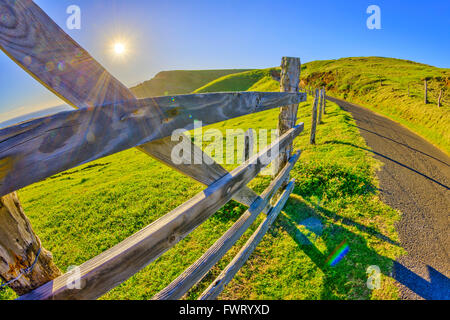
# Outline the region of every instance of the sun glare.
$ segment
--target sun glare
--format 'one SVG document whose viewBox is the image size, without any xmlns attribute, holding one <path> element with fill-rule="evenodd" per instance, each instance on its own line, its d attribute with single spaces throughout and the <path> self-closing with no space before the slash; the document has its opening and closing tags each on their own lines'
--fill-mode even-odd
<svg viewBox="0 0 450 320">
<path fill-rule="evenodd" d="M 118 55 L 122 55 L 125 51 L 125 47 L 123 43 L 117 42 L 119 43 L 115 43 L 114 48 L 114 52 Z"/>
<path fill-rule="evenodd" d="M 129 58 L 135 53 L 136 47 L 134 46 L 135 42 L 133 39 L 133 37 L 126 34 L 117 34 L 113 35 L 105 35 L 110 40 L 106 43 L 107 47 L 105 47 L 106 51 L 110 58 L 114 63 L 123 63 L 129 61 Z"/>
</svg>

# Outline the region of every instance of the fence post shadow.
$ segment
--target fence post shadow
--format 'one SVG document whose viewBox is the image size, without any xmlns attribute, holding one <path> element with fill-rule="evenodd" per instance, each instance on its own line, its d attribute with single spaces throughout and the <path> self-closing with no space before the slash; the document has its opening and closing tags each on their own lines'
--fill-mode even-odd
<svg viewBox="0 0 450 320">
<path fill-rule="evenodd" d="M 370 265 L 379 265 L 382 274 L 395 280 L 424 299 L 450 299 L 449 293 L 450 281 L 447 277 L 431 267 L 427 265 L 431 281 L 424 279 L 400 263 L 389 258 L 381 255 L 369 247 L 365 238 L 349 230 L 342 225 L 355 227 L 362 232 L 367 233 L 391 245 L 400 246 L 400 244 L 370 227 L 365 226 L 348 218 L 339 215 L 319 205 L 311 206 L 299 196 L 295 189 L 290 199 L 275 224 L 275 229 L 279 228 L 287 232 L 299 247 L 324 274 L 324 286 L 320 299 L 340 299 L 344 296 L 353 297 L 357 299 L 369 299 L 372 291 L 366 287 L 367 276 L 366 271 Z M 344 259 L 335 267 L 331 267 L 326 264 L 327 257 L 338 245 L 345 238 L 350 246 L 350 251 Z M 326 244 L 326 251 L 321 251 L 314 243 L 314 237 L 320 237 Z M 304 222 L 312 219 L 319 221 L 324 226 L 322 232 L 318 232 L 315 226 Z M 350 276 L 364 281 L 352 281 L 359 284 L 355 287 L 346 285 Z M 392 265 L 392 272 L 389 270 Z"/>
<path fill-rule="evenodd" d="M 413 292 L 426 300 L 450 300 L 450 279 L 429 265 L 426 266 L 429 275 L 430 281 L 424 279 L 400 263 L 395 260 L 393 270 L 393 278 Z"/>
<path fill-rule="evenodd" d="M 324 281 L 320 299 L 341 299 L 345 297 L 353 297 L 353 299 L 370 299 L 371 291 L 366 284 L 367 278 L 366 269 L 372 265 L 378 265 L 384 275 L 389 276 L 392 263 L 391 259 L 378 254 L 375 250 L 369 248 L 364 237 L 353 232 L 336 223 L 338 221 L 361 228 L 363 232 L 368 232 L 367 228 L 363 229 L 361 225 L 339 216 L 332 212 L 320 206 L 313 208 L 298 197 L 292 196 L 276 223 L 276 227 L 280 228 L 289 234 L 299 247 L 324 274 Z M 350 251 L 342 261 L 335 267 L 328 266 L 326 260 L 330 254 L 344 239 L 350 246 Z M 317 228 L 309 228 L 305 221 L 320 221 L 323 227 L 319 233 Z M 320 250 L 314 243 L 319 236 L 325 243 L 326 250 Z M 391 244 L 396 243 L 385 236 L 379 235 Z M 330 217 L 336 216 L 336 220 Z"/>
<path fill-rule="evenodd" d="M 324 142 L 324 144 L 337 144 L 346 145 L 363 150 L 364 150 L 382 158 L 390 161 L 417 174 L 423 177 L 448 190 L 450 190 L 450 187 L 444 184 L 413 168 L 387 156 L 368 148 L 361 147 L 349 142 L 339 141 L 335 140 L 332 140 Z"/>
</svg>

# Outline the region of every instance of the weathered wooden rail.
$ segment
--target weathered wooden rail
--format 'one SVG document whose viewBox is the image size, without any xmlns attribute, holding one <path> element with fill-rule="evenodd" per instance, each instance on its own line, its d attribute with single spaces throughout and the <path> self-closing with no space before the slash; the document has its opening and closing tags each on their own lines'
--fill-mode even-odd
<svg viewBox="0 0 450 320">
<path fill-rule="evenodd" d="M 0 158 L 10 164 L 10 168 L 4 175 L 0 185 L 0 196 L 4 195 L 57 173 L 111 154 L 166 137 L 170 137 L 173 131 L 180 128 L 193 129 L 193 119 L 199 119 L 206 125 L 265 110 L 300 101 L 302 96 L 300 93 L 278 93 L 239 92 L 235 93 L 220 93 L 185 95 L 134 100 L 64 112 L 5 129 L 0 132 Z"/>
<path fill-rule="evenodd" d="M 233 276 L 245 262 L 284 206 L 294 185 L 294 181 L 289 182 L 289 173 L 299 158 L 300 152 L 292 153 L 292 142 L 303 130 L 303 123 L 296 124 L 297 105 L 306 100 L 306 93 L 299 92 L 300 63 L 299 58 L 283 58 L 280 81 L 282 92 L 239 92 L 183 95 L 137 99 L 127 88 L 111 75 L 82 48 L 56 25 L 42 10 L 29 0 L 0 0 L 3 17 L 0 23 L 0 49 L 45 86 L 77 109 L 33 120 L 0 130 L 0 195 L 2 199 L 0 222 L 3 214 L 9 217 L 8 223 L 0 226 L 0 274 L 3 281 L 14 281 L 10 286 L 20 295 L 20 299 L 96 299 L 138 272 L 176 244 L 232 199 L 247 205 L 248 209 L 224 235 L 200 258 L 166 288 L 156 295 L 154 299 L 176 299 L 181 297 L 193 286 L 198 283 L 237 241 L 263 211 L 268 216 L 231 263 L 203 294 L 200 299 L 216 298 Z M 205 190 L 127 239 L 80 266 L 79 289 L 72 286 L 72 273 L 44 272 L 47 268 L 55 268 L 50 255 L 39 255 L 43 249 L 20 205 L 14 191 L 63 171 L 135 146 L 158 160 L 207 186 Z M 200 164 L 175 164 L 171 158 L 172 148 L 180 142 L 171 140 L 172 131 L 182 128 L 192 129 L 194 119 L 201 120 L 206 125 L 281 106 L 279 126 L 280 137 L 268 147 L 251 157 L 247 154 L 245 162 L 230 173 L 206 155 L 188 139 L 182 142 L 190 145 L 193 159 L 204 159 Z M 260 196 L 246 186 L 268 164 L 265 160 L 269 154 L 271 158 L 278 156 L 275 178 Z M 34 262 L 37 266 L 33 272 L 15 280 L 21 266 L 31 266 Z M 12 234 L 9 225 L 27 226 Z M 63 63 L 61 68 L 51 68 L 52 63 Z"/>
</svg>

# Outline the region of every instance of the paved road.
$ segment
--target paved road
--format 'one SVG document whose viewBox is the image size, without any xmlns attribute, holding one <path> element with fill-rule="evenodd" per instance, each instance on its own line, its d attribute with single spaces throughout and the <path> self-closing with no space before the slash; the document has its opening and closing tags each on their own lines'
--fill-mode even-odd
<svg viewBox="0 0 450 320">
<path fill-rule="evenodd" d="M 383 202 L 402 212 L 402 219 L 396 226 L 402 246 L 409 252 L 394 263 L 394 278 L 398 281 L 401 293 L 402 299 L 450 299 L 450 254 L 450 158 L 438 149 L 423 139 L 402 126 L 363 107 L 329 97 L 330 101 L 335 102 L 344 110 L 352 114 L 362 135 L 376 158 L 385 163 L 377 175 L 380 181 L 380 195 Z"/>
</svg>

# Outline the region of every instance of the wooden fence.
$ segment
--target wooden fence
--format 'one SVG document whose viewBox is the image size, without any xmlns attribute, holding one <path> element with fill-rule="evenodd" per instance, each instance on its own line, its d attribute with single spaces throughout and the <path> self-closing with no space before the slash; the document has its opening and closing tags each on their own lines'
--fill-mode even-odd
<svg viewBox="0 0 450 320">
<path fill-rule="evenodd" d="M 325 88 L 319 89 L 308 89 L 310 94 L 314 96 L 314 99 L 312 105 L 312 121 L 310 137 L 310 144 L 316 144 L 316 135 L 317 125 L 322 123 L 322 115 L 326 114 L 326 102 L 327 98 Z"/>
<path fill-rule="evenodd" d="M 199 299 L 215 299 L 248 258 L 284 206 L 294 186 L 288 175 L 300 156 L 300 151 L 292 152 L 292 142 L 303 130 L 303 123 L 296 124 L 297 105 L 306 100 L 306 93 L 299 92 L 300 62 L 298 58 L 282 58 L 280 81 L 281 92 L 243 92 L 198 94 L 136 99 L 128 89 L 111 75 L 82 48 L 66 34 L 37 6 L 30 0 L 0 0 L 4 15 L 3 21 L 15 21 L 10 24 L 0 23 L 0 47 L 4 52 L 42 84 L 76 109 L 30 121 L 0 130 L 0 193 L 2 204 L 0 214 L 9 217 L 0 226 L 0 275 L 20 295 L 20 299 L 96 299 L 126 280 L 166 252 L 233 198 L 249 208 L 221 238 L 216 241 L 201 257 L 167 287 L 156 295 L 154 299 L 178 299 L 203 278 L 236 242 L 263 211 L 267 217 L 232 261 Z M 22 209 L 15 194 L 16 190 L 49 177 L 55 174 L 132 147 L 136 147 L 147 154 L 207 186 L 205 190 L 122 242 L 81 265 L 77 277 L 81 287 L 73 288 L 73 273 L 60 274 L 55 268 L 51 256 L 41 245 Z M 178 128 L 192 129 L 194 118 L 207 125 L 280 106 L 279 138 L 230 173 L 211 159 L 189 140 L 182 142 L 191 144 L 192 158 L 203 158 L 201 164 L 175 164 L 171 158 L 172 148 L 180 142 L 171 141 L 171 133 Z M 267 164 L 262 158 L 277 156 L 275 178 L 260 196 L 246 186 Z M 17 230 L 10 226 L 24 226 Z"/>
</svg>

